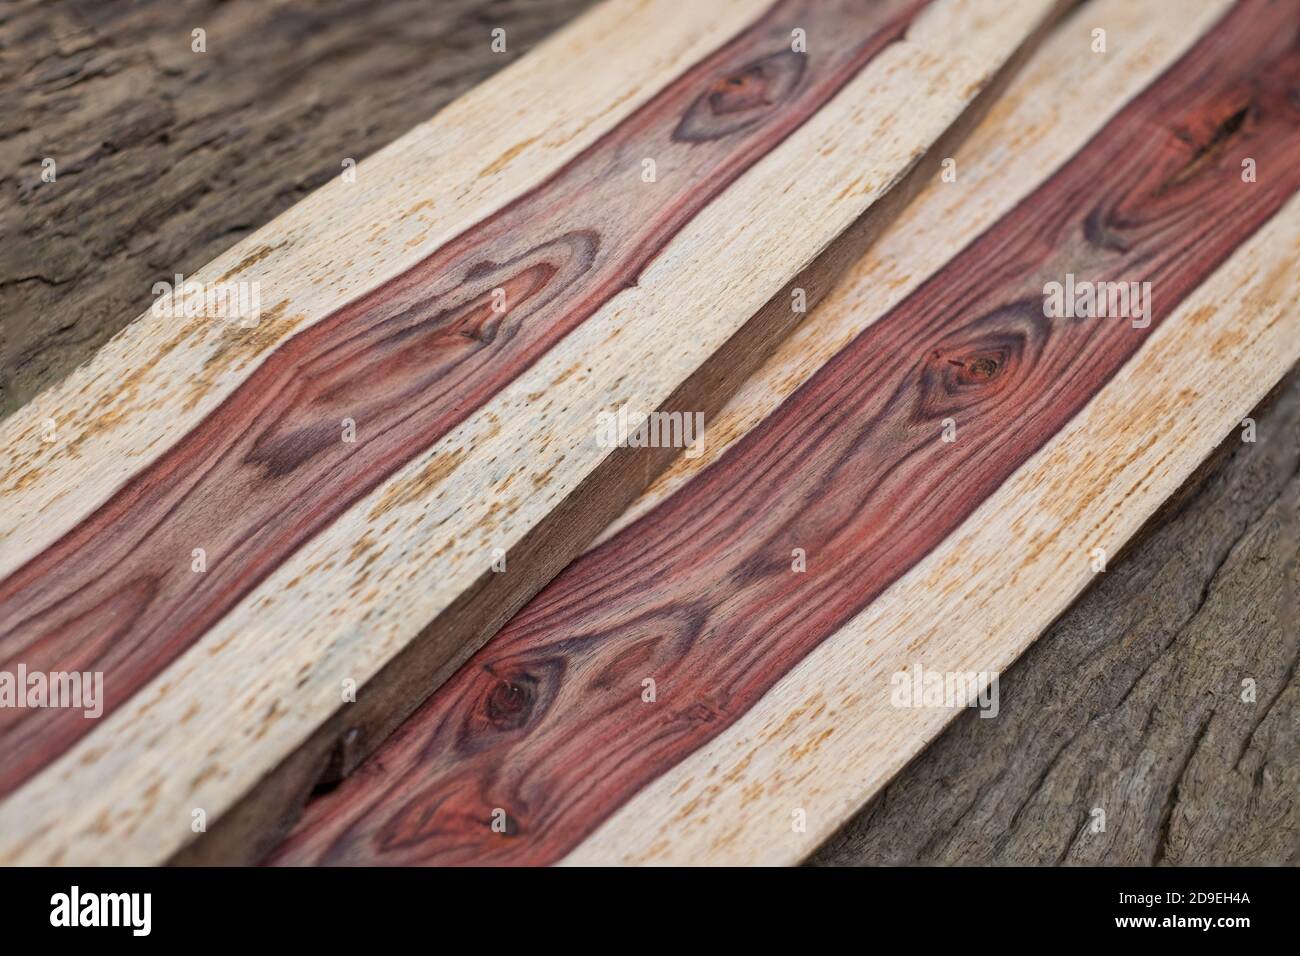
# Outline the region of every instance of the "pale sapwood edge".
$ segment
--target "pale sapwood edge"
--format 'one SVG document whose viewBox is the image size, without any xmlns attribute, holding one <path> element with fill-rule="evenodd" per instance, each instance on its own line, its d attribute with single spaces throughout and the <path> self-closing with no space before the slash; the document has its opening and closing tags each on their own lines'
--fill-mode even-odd
<svg viewBox="0 0 1300 956">
<path fill-rule="evenodd" d="M 1116 553 L 1300 358 L 1300 277 L 1292 267 L 1300 253 L 1300 199 L 1298 195 L 1211 275 L 1154 333 L 1149 342 L 1064 430 L 1032 457 L 952 535 L 854 619 L 813 651 L 726 731 L 643 789 L 566 858 L 564 863 L 794 863 L 807 855 L 933 739 L 958 712 L 950 709 L 891 707 L 889 677 L 923 659 L 929 670 L 1002 672 L 1086 589 L 1094 574 L 1087 556 L 1099 540 Z M 807 831 L 794 833 L 789 822 L 793 807 L 806 811 Z"/>
<path fill-rule="evenodd" d="M 918 713 L 839 703 L 859 696 L 862 684 L 889 682 L 885 659 L 904 667 L 920 657 L 942 669 L 942 659 L 991 639 L 1008 662 L 1047 626 L 1091 572 L 1046 586 L 1041 605 L 1032 600 L 1033 584 L 1019 585 L 1009 614 L 987 606 L 974 619 L 946 599 L 927 606 L 927 585 L 942 589 L 939 576 L 915 568 L 855 622 L 820 648 L 733 727 L 626 804 L 566 859 L 572 862 L 796 862 L 847 818 L 942 728 L 943 719 L 913 727 Z M 600 538 L 601 542 L 673 493 L 779 405 L 850 339 L 900 302 L 951 256 L 1032 190 L 1187 49 L 1232 5 L 1228 0 L 1163 4 L 1177 15 L 1161 16 L 1121 0 L 1098 0 L 1073 15 L 1044 44 L 956 155 L 962 187 L 935 181 L 901 216 L 845 281 L 737 394 L 714 424 L 704 456 L 679 460 Z M 1198 384 L 1205 368 L 1179 358 L 1156 382 L 1138 383 L 1132 366 L 1092 404 L 1111 410 L 1104 420 L 1090 407 L 1093 429 L 1130 430 L 1123 417 L 1126 388 L 1137 410 L 1163 389 L 1197 382 L 1200 430 L 1186 431 L 1182 414 L 1161 435 L 1174 460 L 1155 485 L 1126 505 L 1124 530 L 1138 526 L 1294 360 L 1297 316 L 1282 288 L 1269 297 L 1271 315 L 1249 315 L 1253 302 L 1225 310 L 1210 330 L 1227 342 L 1235 320 L 1272 339 L 1233 348 L 1235 369 L 1217 369 L 1217 378 Z M 1009 541 L 972 537 L 980 522 L 1008 507 L 998 526 L 1033 512 L 1004 489 L 921 567 L 963 569 L 1004 548 L 1004 561 L 993 570 L 1010 578 L 1017 562 Z M 1203 361 L 1215 345 L 1209 331 L 1180 324 L 1221 287 L 1253 269 L 1252 252 L 1241 250 L 1160 330 L 1166 355 L 1177 354 L 1180 336 L 1202 339 L 1191 353 Z M 1087 427 L 1076 422 L 1022 469 L 1008 488 L 1047 480 L 1053 450 L 1078 455 Z M 1269 226 L 1280 240 L 1259 268 L 1295 256 L 1295 201 Z M 1098 23 L 1126 40 L 1103 61 L 1078 56 Z M 1053 558 L 1039 558 L 1031 569 L 1039 582 L 1072 554 L 1066 528 Z M 810 710 L 819 699 L 836 702 L 833 717 L 783 725 L 788 714 Z M 1079 481 L 1080 494 L 1099 496 L 1078 522 L 1107 509 L 1105 493 Z M 791 833 L 790 810 L 808 809 L 809 833 Z M 884 727 L 879 740 L 853 740 L 853 728 Z M 962 635 L 945 635 L 946 614 L 964 622 Z M 811 753 L 802 748 L 829 729 L 833 737 Z M 1155 366 L 1149 350 L 1134 360 L 1145 370 Z M 971 593 L 996 587 L 988 580 L 971 581 Z M 1100 460 L 1121 458 L 1128 448 L 1117 446 Z M 1150 466 L 1144 457 L 1131 466 L 1135 476 Z M 1126 535 L 1106 534 L 1118 552 Z M 1293 341 L 1268 354 L 1288 331 Z M 1142 443 L 1143 432 L 1132 431 L 1128 441 Z M 739 794 L 759 792 L 752 805 Z M 753 767 L 728 776 L 752 758 Z M 1256 235 L 1253 248 L 1268 246 Z"/>
<path fill-rule="evenodd" d="M 15 862 L 159 862 L 193 841 L 191 809 L 205 809 L 210 858 L 230 859 L 256 850 L 238 837 L 284 820 L 318 778 L 340 738 L 351 740 L 340 765 L 352 763 L 626 504 L 664 462 L 612 464 L 591 439 L 591 410 L 623 404 L 650 409 L 689 391 L 729 371 L 707 364 L 712 354 L 750 353 L 729 343 L 764 337 L 760 316 L 789 310 L 784 291 L 838 238 L 920 165 L 916 163 L 1056 5 L 1046 0 L 1001 0 L 993 17 L 986 2 L 939 0 L 899 43 L 868 66 L 838 96 L 697 216 L 643 276 L 427 454 L 419 457 L 296 553 L 148 686 L 0 805 L 0 859 Z M 500 206 L 579 150 L 701 54 L 766 5 L 732 2 L 725 18 L 713 4 L 704 19 L 675 4 L 670 18 L 660 3 L 599 9 L 359 169 L 356 195 L 333 182 L 198 275 L 213 278 L 247 263 L 238 276 L 275 289 L 287 322 L 258 341 L 258 352 L 216 361 L 220 336 L 201 327 L 179 336 L 151 321 L 132 324 L 81 370 L 3 424 L 8 447 L 25 450 L 3 479 L 5 572 L 48 545 L 229 394 L 272 347 Z M 473 448 L 435 491 L 388 510 L 380 528 L 368 515 L 387 493 L 408 486 L 449 447 Z M 519 147 L 520 98 L 555 127 L 555 103 L 568 113 L 569 140 Z M 507 476 L 495 461 L 538 488 L 516 511 L 493 522 L 494 487 Z M 358 597 L 356 568 L 332 567 L 372 530 L 384 532 L 368 557 L 371 593 Z M 35 442 L 46 417 L 75 429 L 75 456 Z M 481 558 L 494 546 L 507 546 L 520 573 L 485 580 Z M 363 686 L 355 709 L 339 708 L 337 690 L 346 677 Z M 577 360 L 593 368 L 556 395 L 549 387 Z M 503 117 L 487 134 L 467 133 L 483 115 Z M 849 233 L 859 239 L 884 222 L 870 222 Z M 629 55 L 610 58 L 611 34 Z M 623 489 L 596 487 L 607 474 Z M 625 355 L 652 357 L 628 369 Z M 713 306 L 708 291 L 728 293 Z"/>
</svg>

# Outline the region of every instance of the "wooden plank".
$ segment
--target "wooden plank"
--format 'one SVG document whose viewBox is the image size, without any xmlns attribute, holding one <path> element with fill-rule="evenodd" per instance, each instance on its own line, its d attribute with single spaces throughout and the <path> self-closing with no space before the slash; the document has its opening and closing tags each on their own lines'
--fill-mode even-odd
<svg viewBox="0 0 1300 956">
<path fill-rule="evenodd" d="M 0 233 L 21 238 L 0 250 L 0 343 L 24 346 L 0 357 L 0 415 L 62 377 L 148 305 L 157 262 L 173 262 L 187 274 L 336 174 L 340 156 L 366 157 L 523 52 L 583 4 L 541 0 L 514 3 L 450 0 L 434 7 L 397 0 L 381 6 L 334 0 L 323 10 L 272 10 L 251 1 L 222 4 L 218 69 L 189 50 L 189 28 L 208 21 L 195 2 L 81 8 L 57 1 L 19 9 L 0 29 L 25 38 L 18 60 L 42 65 L 39 73 L 0 75 L 0 98 L 20 105 L 0 118 L 15 124 L 0 137 L 0 155 L 15 155 L 14 169 L 54 149 L 61 162 L 57 193 L 23 180 L 0 216 Z M 1245 453 L 1271 453 L 1274 444 L 1287 444 L 1291 427 L 1252 411 L 1259 422 L 1260 444 L 1224 443 L 1240 450 L 1232 459 L 1231 492 L 1197 500 L 1106 573 L 1001 679 L 1001 720 L 959 717 L 814 858 L 820 864 L 1052 861 L 1062 856 L 1132 866 L 1160 858 L 1199 865 L 1286 862 L 1294 765 L 1286 736 L 1269 729 L 1287 718 L 1285 693 L 1255 735 L 1220 706 L 1199 754 L 1180 781 L 1175 775 L 1199 726 L 1169 725 L 1141 739 L 1142 761 L 1134 760 L 1131 734 L 1090 731 L 1073 739 L 1059 759 L 1071 773 L 1043 778 L 1054 751 L 1026 750 L 1024 736 L 1050 719 L 1073 732 L 1113 705 L 1147 665 L 1193 677 L 1203 686 L 1235 676 L 1240 635 L 1259 639 L 1241 671 L 1261 674 L 1261 688 L 1276 665 L 1287 666 L 1287 634 L 1255 611 L 1275 599 L 1285 568 L 1256 560 L 1250 543 L 1266 533 L 1272 546 L 1286 545 L 1272 519 L 1246 518 L 1285 475 L 1261 471 Z M 1121 813 L 1140 812 L 1140 834 L 1128 825 L 1104 846 L 1076 838 L 1071 816 L 1037 812 L 1036 805 L 1066 803 L 1075 768 L 1115 794 L 1133 794 L 1147 762 L 1170 771 Z M 101 143 L 123 144 L 145 117 L 156 136 L 63 175 L 66 157 L 94 156 Z M 468 24 L 505 26 L 511 36 L 507 55 L 464 42 Z M 1065 712 L 1053 704 L 1055 687 L 1088 665 L 1088 696 Z M 1207 773 L 1205 758 L 1246 747 L 1247 760 Z M 1171 638 L 1162 618 L 1170 607 L 1195 619 Z M 1170 843 L 1159 846 L 1158 816 L 1172 806 Z M 1158 704 L 1145 683 L 1125 714 Z M 34 34 L 27 25 L 34 15 L 59 22 L 48 35 Z M 1196 602 L 1230 547 L 1232 552 L 1201 609 Z M 76 216 L 85 229 L 75 237 L 60 228 Z M 149 182 L 149 203 L 140 203 L 137 182 Z M 1009 812 L 1029 802 L 1010 828 Z M 144 255 L 131 238 L 151 243 Z"/>
<path fill-rule="evenodd" d="M 199 320 L 136 322 L 88 366 L 5 423 L 18 458 L 0 480 L 4 495 L 0 659 L 35 670 L 105 670 L 105 719 L 93 728 L 68 709 L 4 714 L 0 860 L 157 859 L 193 839 L 193 810 L 216 819 L 257 784 L 260 801 L 238 825 L 263 826 L 303 796 L 328 760 L 341 773 L 572 554 L 652 475 L 655 456 L 611 455 L 592 440 L 593 409 L 708 406 L 705 385 L 740 372 L 793 322 L 786 286 L 807 275 L 814 300 L 830 272 L 819 258 L 839 235 L 870 233 L 862 214 L 893 188 L 1050 12 L 1049 0 L 1002 0 L 997 18 L 970 1 L 889 0 L 863 13 L 855 4 L 783 2 L 768 9 L 735 0 L 704 12 L 617 3 L 595 13 L 358 169 L 357 182 L 336 181 L 201 274 L 208 282 L 261 281 L 270 307 L 253 330 Z M 494 548 L 508 553 L 524 573 L 492 574 Z M 789 38 L 803 29 L 816 52 L 792 61 Z M 344 706 L 340 688 L 365 685 L 361 703 Z M 945 63 L 945 51 L 960 34 L 965 55 Z M 653 184 L 637 181 L 647 157 L 657 165 Z M 766 212 L 769 234 L 742 227 Z M 124 794 L 137 795 L 128 812 L 112 817 Z M 194 573 L 194 548 L 206 551 L 206 570 Z M 230 838 L 227 852 L 247 852 L 247 839 Z"/>
<path fill-rule="evenodd" d="M 842 14 L 825 6 L 821 23 L 796 8 L 705 60 L 552 178 L 440 247 L 435 253 L 278 345 L 221 405 L 62 537 L 50 542 L 0 584 L 0 611 L 11 623 L 4 636 L 10 656 L 28 650 L 31 670 L 76 670 L 55 665 L 90 658 L 112 673 L 107 708 L 130 697 L 249 593 L 258 581 L 439 436 L 447 434 L 622 289 L 632 287 L 663 246 L 751 164 L 802 122 L 866 62 L 899 37 L 917 7 L 899 5 L 860 33 L 834 32 L 835 46 L 803 77 L 805 57 L 789 49 L 747 65 L 802 21 L 824 35 Z M 0 718 L 0 727 L 24 727 L 8 739 L 39 738 L 0 768 L 0 795 L 10 792 L 90 729 L 75 710 L 49 710 Z M 663 172 L 663 190 L 629 189 L 626 157 L 652 156 Z M 176 560 L 197 544 L 212 555 L 212 567 L 197 580 L 189 562 Z M 716 75 L 736 76 L 738 94 L 698 92 Z M 358 421 L 369 441 L 340 441 L 340 422 Z M 435 463 L 425 479 L 430 486 L 459 463 L 454 456 Z M 537 238 L 535 224 L 559 220 L 553 236 Z M 233 348 L 240 348 L 250 331 L 235 326 Z M 368 516 L 376 521 L 387 512 L 383 499 Z M 22 516 L 18 515 L 17 550 L 24 551 Z M 498 289 L 509 312 L 492 307 Z"/>
<path fill-rule="evenodd" d="M 338 174 L 345 159 L 363 160 L 526 52 L 547 34 L 593 4 L 586 0 L 426 0 L 333 0 L 313 6 L 237 0 L 214 7 L 202 0 L 87 5 L 76 0 L 25 0 L 9 5 L 0 24 L 0 43 L 16 68 L 0 71 L 0 96 L 8 107 L 0 117 L 0 167 L 15 177 L 6 182 L 10 200 L 0 211 L 0 317 L 0 416 L 6 416 L 75 369 L 152 303 L 151 284 L 178 271 L 188 276 Z M 492 27 L 507 31 L 506 52 L 494 51 L 489 42 Z M 56 183 L 41 183 L 42 159 L 55 160 Z M 195 27 L 206 29 L 206 53 L 191 50 Z"/>
<path fill-rule="evenodd" d="M 1255 441 L 1243 441 L 1244 429 L 1233 430 L 1210 462 L 1142 530 L 1122 555 L 1000 680 L 1002 707 L 998 720 L 981 720 L 975 711 L 957 717 L 945 732 L 811 858 L 815 865 L 1037 865 L 1052 864 L 1248 866 L 1295 864 L 1300 853 L 1300 737 L 1295 732 L 1300 686 L 1295 664 L 1300 647 L 1300 405 L 1300 369 L 1291 372 L 1282 391 L 1253 412 Z M 1104 812 L 1105 830 L 1094 829 L 1097 808 Z"/>
<path fill-rule="evenodd" d="M 1287 267 L 1298 249 L 1295 158 L 1300 147 L 1283 92 L 1299 26 L 1295 10 L 1247 1 L 1156 82 L 1151 82 L 1224 6 L 1168 7 L 1163 22 L 1113 4 L 1097 8 L 1143 35 L 1100 87 L 1069 73 L 1014 92 L 992 139 L 1022 135 L 1039 99 L 1056 118 L 1033 134 L 1057 146 L 1092 136 L 1059 171 L 1051 149 L 1038 149 L 1002 196 L 1017 204 L 946 267 L 854 339 L 779 408 L 712 465 L 559 576 L 375 755 L 374 769 L 317 800 L 277 862 L 779 862 L 804 855 L 951 718 L 951 710 L 891 708 L 891 677 L 923 652 L 927 669 L 1000 671 L 1085 584 L 1097 541 L 1115 549 L 1297 356 L 1294 280 Z M 1066 275 L 1153 282 L 1150 324 L 1043 317 L 1044 281 Z M 1135 69 L 1145 90 L 1112 119 L 1087 102 L 1130 81 Z M 1099 11 L 1090 7 L 1061 39 L 1082 55 Z M 1257 182 L 1242 182 L 1243 155 L 1275 171 Z M 952 417 L 962 438 L 942 443 L 942 419 Z M 807 550 L 807 572 L 791 573 L 793 549 Z M 641 697 L 646 677 L 659 685 L 653 707 Z M 1061 46 L 1041 60 L 1059 70 Z M 1182 429 L 1163 428 L 1176 406 Z"/>
<path fill-rule="evenodd" d="M 635 859 L 793 860 L 803 856 L 944 724 L 948 712 L 906 711 L 915 724 L 854 741 L 835 737 L 837 726 L 884 727 L 896 715 L 883 690 L 892 675 L 921 659 L 938 670 L 1001 670 L 1093 579 L 1089 555 L 1100 542 L 1113 554 L 1298 356 L 1295 269 L 1299 209 L 1295 199 L 1201 288 L 1077 421 L 987 503 L 940 555 L 919 565 L 843 637 L 803 663 L 769 698 L 769 706 L 749 714 L 712 748 L 660 778 L 568 860 Z M 807 810 L 809 832 L 790 833 L 791 808 Z M 748 792 L 762 797 L 738 810 L 725 795 Z M 946 593 L 941 589 L 959 567 L 971 576 Z M 866 687 L 880 690 L 875 700 L 854 700 Z M 1007 637 L 1005 646 L 989 648 L 991 634 Z M 727 846 L 731 834 L 745 834 L 745 842 Z M 728 789 L 714 791 L 717 779 L 728 780 Z M 693 824 L 681 840 L 683 819 Z"/>
</svg>

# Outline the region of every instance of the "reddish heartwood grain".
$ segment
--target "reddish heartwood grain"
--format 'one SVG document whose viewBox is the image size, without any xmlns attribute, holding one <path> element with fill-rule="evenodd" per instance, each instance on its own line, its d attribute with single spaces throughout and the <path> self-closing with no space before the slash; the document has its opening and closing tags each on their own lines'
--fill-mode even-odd
<svg viewBox="0 0 1300 956">
<path fill-rule="evenodd" d="M 816 112 L 874 56 L 901 37 L 927 0 L 883 0 L 864 10 L 855 0 L 783 0 L 735 38 L 677 79 L 546 182 L 441 248 L 407 271 L 285 342 L 217 409 L 76 528 L 0 583 L 0 669 L 104 671 L 106 715 L 148 683 L 300 546 L 489 399 L 619 291 L 635 284 L 642 270 L 700 209 Z M 70 709 L 0 711 L 0 796 L 10 792 L 76 742 L 92 725 Z M 808 55 L 791 52 L 792 31 L 800 27 L 811 38 Z M 642 188 L 643 158 L 655 160 L 656 188 Z M 205 549 L 207 572 L 191 571 L 191 552 Z M 356 442 L 341 442 L 342 420 L 355 421 Z M 505 290 L 505 312 L 493 310 L 495 289 Z"/>
<path fill-rule="evenodd" d="M 449 681 L 351 778 L 310 805 L 301 825 L 271 858 L 275 863 L 549 863 L 561 858 L 643 786 L 727 727 L 797 662 L 939 543 L 1095 395 L 1178 304 L 1300 187 L 1300 10 L 1293 4 L 1246 0 L 1101 131 L 1071 161 L 883 319 L 869 328 L 715 464 L 646 516 L 565 570 Z M 1126 319 L 1045 318 L 1043 285 L 1068 273 L 1082 280 L 1150 281 L 1154 297 L 1150 328 L 1137 329 Z M 790 572 L 794 548 L 807 550 L 807 573 Z M 939 441 L 945 418 L 956 419 L 959 441 Z M 642 681 L 657 681 L 658 703 L 642 703 Z M 1256 160 L 1259 182 L 1242 181 L 1244 158 Z M 505 834 L 490 827 L 497 809 L 505 812 Z"/>
</svg>

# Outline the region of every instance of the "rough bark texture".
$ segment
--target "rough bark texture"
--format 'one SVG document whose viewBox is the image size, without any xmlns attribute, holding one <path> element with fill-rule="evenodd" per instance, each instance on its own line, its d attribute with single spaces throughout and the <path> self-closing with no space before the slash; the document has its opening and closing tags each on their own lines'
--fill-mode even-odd
<svg viewBox="0 0 1300 956">
<path fill-rule="evenodd" d="M 1293 373 L 1256 414 L 1257 442 L 1248 444 L 1235 432 L 1098 581 L 1001 679 L 1001 715 L 991 720 L 966 711 L 930 747 L 813 856 L 812 865 L 925 864 L 1293 864 L 1297 862 L 1297 796 L 1300 792 L 1300 685 L 1296 671 L 1300 622 L 1300 373 Z M 1093 832 L 1094 807 L 1105 811 L 1105 832 Z M 1255 701 L 1242 700 L 1246 679 L 1255 681 Z"/>
<path fill-rule="evenodd" d="M 101 3 L 97 0 L 29 1 L 0 10 L 0 192 L 0 316 L 0 418 L 63 377 L 152 303 L 151 284 L 194 271 L 340 172 L 345 157 L 360 161 L 508 63 L 594 1 L 584 0 L 326 0 L 318 3 L 186 2 Z M 507 53 L 491 52 L 491 30 L 506 29 Z M 206 53 L 192 52 L 192 30 L 206 30 Z M 55 160 L 56 182 L 42 182 L 43 159 Z"/>
</svg>

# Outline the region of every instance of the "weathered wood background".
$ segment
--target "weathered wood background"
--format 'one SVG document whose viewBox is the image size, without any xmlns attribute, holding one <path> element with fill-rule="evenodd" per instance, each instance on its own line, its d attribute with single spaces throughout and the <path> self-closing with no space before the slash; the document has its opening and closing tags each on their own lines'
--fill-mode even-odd
<svg viewBox="0 0 1300 956">
<path fill-rule="evenodd" d="M 0 276 L 0 416 L 4 416 L 74 368 L 152 303 L 151 284 L 196 270 L 340 172 L 345 157 L 359 161 L 429 117 L 455 97 L 522 55 L 539 40 L 592 4 L 593 0 L 327 0 L 317 3 L 253 2 L 31 2 L 0 8 L 0 190 L 7 199 L 0 207 Z M 58 188 L 41 188 L 42 159 L 55 159 Z M 507 30 L 507 53 L 490 52 L 491 29 Z M 191 32 L 206 30 L 206 54 L 191 52 Z"/>
<path fill-rule="evenodd" d="M 200 266 L 339 172 L 343 158 L 362 159 L 519 55 L 584 8 L 591 0 L 466 0 L 271 4 L 23 2 L 0 11 L 0 92 L 9 107 L 0 118 L 0 185 L 10 199 L 0 211 L 0 415 L 7 414 L 76 366 L 151 302 L 151 283 Z M 1002 715 L 991 722 L 968 712 L 814 858 L 816 864 L 943 862 L 1267 863 L 1297 861 L 1296 793 L 1300 790 L 1300 694 L 1296 677 L 1300 519 L 1300 377 L 1293 376 L 1259 417 L 1259 441 L 1251 446 L 1233 439 L 1112 568 L 1002 680 Z M 42 158 L 57 161 L 58 189 L 39 189 Z M 488 33 L 498 25 L 508 29 L 509 53 L 491 53 Z M 1241 702 L 1241 681 L 1250 676 L 1260 688 L 1254 704 Z M 191 53 L 191 30 L 206 29 L 208 53 Z M 1104 833 L 1088 828 L 1097 806 L 1107 813 Z"/>
</svg>

